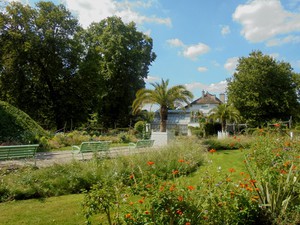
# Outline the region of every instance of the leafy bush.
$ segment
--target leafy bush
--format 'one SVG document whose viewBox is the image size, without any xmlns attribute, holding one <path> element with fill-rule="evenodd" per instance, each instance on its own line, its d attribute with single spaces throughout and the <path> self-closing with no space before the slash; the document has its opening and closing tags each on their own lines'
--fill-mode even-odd
<svg viewBox="0 0 300 225">
<path fill-rule="evenodd" d="M 0 129 L 0 142 L 17 142 L 21 144 L 38 143 L 41 136 L 48 136 L 48 133 L 24 112 L 3 101 L 0 101 L 0 127 L 4 128 L 6 129 Z"/>
</svg>

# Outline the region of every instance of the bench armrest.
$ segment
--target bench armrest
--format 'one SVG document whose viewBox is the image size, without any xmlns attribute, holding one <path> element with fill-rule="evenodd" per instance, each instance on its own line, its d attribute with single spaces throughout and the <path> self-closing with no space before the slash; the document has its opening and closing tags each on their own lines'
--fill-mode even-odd
<svg viewBox="0 0 300 225">
<path fill-rule="evenodd" d="M 72 146 L 72 152 L 73 154 L 79 152 L 80 151 L 80 147 L 78 146 L 74 146 L 76 145 Z"/>
<path fill-rule="evenodd" d="M 127 144 L 129 145 L 127 146 L 132 147 L 136 147 L 136 143 L 131 142 Z"/>
</svg>

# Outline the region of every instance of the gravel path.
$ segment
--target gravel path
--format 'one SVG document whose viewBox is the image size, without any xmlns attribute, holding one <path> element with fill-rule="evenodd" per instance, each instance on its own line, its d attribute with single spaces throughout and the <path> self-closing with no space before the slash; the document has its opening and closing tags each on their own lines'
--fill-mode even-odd
<svg viewBox="0 0 300 225">
<path fill-rule="evenodd" d="M 82 160 L 82 158 L 81 154 L 72 154 L 72 150 L 66 150 L 64 151 L 42 152 L 38 152 L 36 156 L 36 166 L 39 167 L 45 167 L 50 166 L 56 164 L 62 164 L 70 162 L 73 160 Z M 158 149 L 159 148 L 152 147 L 151 149 L 147 148 L 141 149 L 130 149 L 127 147 L 121 147 L 117 148 L 110 148 L 109 152 L 104 152 L 110 157 L 116 157 L 122 155 L 127 155 L 131 154 L 144 153 L 150 151 L 154 151 Z M 34 165 L 34 160 L 32 159 L 21 159 L 17 160 L 14 160 L 0 161 L 0 167 L 18 165 Z M 84 160 L 88 160 L 92 158 L 93 157 L 93 153 L 85 153 L 84 156 Z"/>
</svg>

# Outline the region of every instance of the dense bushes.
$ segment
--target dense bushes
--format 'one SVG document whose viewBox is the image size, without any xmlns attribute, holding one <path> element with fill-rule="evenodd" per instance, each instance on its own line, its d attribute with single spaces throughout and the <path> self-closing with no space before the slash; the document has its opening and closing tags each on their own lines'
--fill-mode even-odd
<svg viewBox="0 0 300 225">
<path fill-rule="evenodd" d="M 32 143 L 38 143 L 41 136 L 48 136 L 47 132 L 25 113 L 22 111 L 5 102 L 1 101 L 0 102 L 0 142 L 9 143 L 21 143 L 25 144 Z"/>
</svg>

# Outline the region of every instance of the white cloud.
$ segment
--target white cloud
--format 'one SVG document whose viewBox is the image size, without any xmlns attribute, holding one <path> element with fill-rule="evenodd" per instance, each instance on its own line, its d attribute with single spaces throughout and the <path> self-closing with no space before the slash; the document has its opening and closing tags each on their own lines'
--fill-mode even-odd
<svg viewBox="0 0 300 225">
<path fill-rule="evenodd" d="M 300 36 L 290 35 L 288 36 L 287 36 L 283 38 L 278 38 L 272 39 L 267 41 L 267 46 L 278 46 L 288 43 L 300 43 Z"/>
<path fill-rule="evenodd" d="M 208 68 L 204 67 L 198 67 L 197 70 L 202 73 L 203 72 L 209 71 L 208 70 Z"/>
<path fill-rule="evenodd" d="M 194 45 L 189 45 L 189 46 L 183 43 L 180 39 L 176 38 L 172 39 L 167 40 L 167 43 L 172 47 L 180 47 L 183 49 L 178 53 L 181 55 L 192 60 L 196 60 L 198 56 L 202 55 L 210 51 L 210 47 L 203 43 L 199 43 Z"/>
<path fill-rule="evenodd" d="M 185 84 L 186 88 L 190 91 L 193 92 L 197 90 L 203 90 L 207 91 L 211 93 L 224 93 L 226 91 L 227 85 L 227 81 L 222 81 L 218 83 L 206 84 L 205 84 L 198 82 L 187 84 Z"/>
<path fill-rule="evenodd" d="M 176 38 L 175 39 L 171 39 L 167 40 L 167 43 L 172 47 L 184 47 L 185 46 L 182 41 Z"/>
<path fill-rule="evenodd" d="M 156 76 L 149 76 L 145 79 L 144 80 L 145 82 L 150 83 L 155 82 L 160 80 L 162 78 L 160 78 Z"/>
<path fill-rule="evenodd" d="M 121 17 L 123 21 L 127 23 L 133 21 L 137 24 L 150 23 L 163 24 L 161 25 L 172 26 L 171 18 L 160 18 L 155 15 L 149 16 L 142 15 L 138 12 L 137 8 L 148 8 L 153 7 L 154 1 L 132 1 L 122 0 L 124 1 L 108 0 L 95 1 L 93 0 L 62 0 L 67 7 L 77 15 L 80 22 L 85 28 L 93 22 L 98 22 L 110 16 L 115 15 Z"/>
<path fill-rule="evenodd" d="M 221 34 L 224 36 L 231 33 L 230 27 L 228 26 L 221 26 Z"/>
<path fill-rule="evenodd" d="M 190 47 L 186 47 L 183 52 L 183 56 L 190 59 L 195 60 L 196 60 L 198 56 L 202 55 L 210 51 L 210 47 L 202 43 L 197 43 L 199 44 L 188 46 Z"/>
<path fill-rule="evenodd" d="M 279 53 L 270 53 L 272 54 L 267 54 L 270 56 L 275 59 L 279 58 L 280 54 L 279 56 Z"/>
<path fill-rule="evenodd" d="M 233 73 L 235 70 L 238 63 L 238 59 L 240 58 L 237 57 L 233 57 L 228 59 L 227 60 L 224 66 L 224 67 L 229 73 Z"/>
<path fill-rule="evenodd" d="M 241 23 L 243 27 L 241 33 L 248 41 L 253 42 L 262 42 L 268 40 L 277 36 L 278 35 L 282 35 L 294 32 L 300 31 L 300 14 L 290 12 L 284 9 L 279 0 L 253 0 L 243 5 L 239 5 L 236 9 L 233 15 L 233 19 L 237 22 Z"/>
</svg>

